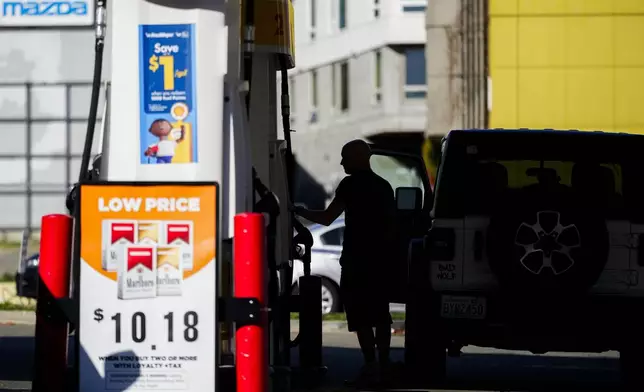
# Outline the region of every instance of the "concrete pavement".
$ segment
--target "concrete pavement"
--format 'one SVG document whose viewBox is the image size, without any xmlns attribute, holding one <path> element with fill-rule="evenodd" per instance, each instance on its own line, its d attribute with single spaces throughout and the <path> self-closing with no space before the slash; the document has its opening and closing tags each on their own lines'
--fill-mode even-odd
<svg viewBox="0 0 644 392">
<path fill-rule="evenodd" d="M 474 391 L 541 391 L 554 390 L 617 391 L 619 378 L 617 353 L 593 354 L 560 354 L 534 355 L 522 352 L 515 352 L 471 347 L 465 349 L 462 358 L 449 358 L 448 371 L 448 383 L 440 389 L 432 389 L 431 391 L 467 390 Z M 33 325 L 29 325 L 30 316 L 22 314 L 24 324 L 0 325 L 0 392 L 11 391 L 29 391 L 33 362 Z M 323 362 L 329 369 L 324 387 L 319 388 L 318 391 L 343 391 L 343 380 L 356 374 L 361 366 L 362 360 L 355 335 L 337 330 L 324 334 Z M 402 361 L 404 337 L 394 337 L 392 342 L 393 350 L 392 356 L 395 361 Z M 298 362 L 298 353 L 296 348 L 293 352 L 293 364 Z"/>
</svg>

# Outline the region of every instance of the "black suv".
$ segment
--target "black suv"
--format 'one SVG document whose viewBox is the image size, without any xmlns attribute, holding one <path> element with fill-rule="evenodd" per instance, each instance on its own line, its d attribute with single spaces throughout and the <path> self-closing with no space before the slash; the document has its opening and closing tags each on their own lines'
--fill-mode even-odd
<svg viewBox="0 0 644 392">
<path fill-rule="evenodd" d="M 429 231 L 425 238 L 412 241 L 409 252 L 409 294 L 407 303 L 406 360 L 437 381 L 445 376 L 446 353 L 458 354 L 463 346 L 470 345 L 544 353 L 551 351 L 589 352 L 620 351 L 623 378 L 629 386 L 637 383 L 644 343 L 644 187 L 644 136 L 612 133 L 521 129 L 517 130 L 472 130 L 452 131 L 444 138 Z"/>
</svg>

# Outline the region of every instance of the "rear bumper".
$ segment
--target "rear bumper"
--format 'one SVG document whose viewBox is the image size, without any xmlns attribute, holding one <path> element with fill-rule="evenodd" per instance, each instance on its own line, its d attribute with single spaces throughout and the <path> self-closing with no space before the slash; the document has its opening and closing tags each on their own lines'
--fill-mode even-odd
<svg viewBox="0 0 644 392">
<path fill-rule="evenodd" d="M 524 301 L 491 293 L 469 293 L 436 293 L 431 302 L 431 319 L 437 329 L 448 341 L 465 345 L 469 344 L 483 346 L 539 352 L 556 351 L 578 351 L 597 352 L 619 349 L 644 333 L 644 329 L 637 326 L 643 326 L 644 298 L 635 298 L 611 296 L 589 296 L 572 300 L 550 301 Z M 452 302 L 443 296 L 455 298 L 478 297 L 477 304 L 484 303 L 485 312 L 480 318 L 478 314 L 459 315 L 455 316 L 444 307 Z"/>
</svg>

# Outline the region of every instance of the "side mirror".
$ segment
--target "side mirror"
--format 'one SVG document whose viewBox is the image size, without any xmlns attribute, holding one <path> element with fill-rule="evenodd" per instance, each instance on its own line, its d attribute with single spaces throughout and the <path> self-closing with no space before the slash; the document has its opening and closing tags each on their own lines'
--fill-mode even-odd
<svg viewBox="0 0 644 392">
<path fill-rule="evenodd" d="M 395 193 L 396 203 L 398 211 L 403 211 L 416 212 L 422 210 L 422 190 L 417 187 L 397 187 Z"/>
</svg>

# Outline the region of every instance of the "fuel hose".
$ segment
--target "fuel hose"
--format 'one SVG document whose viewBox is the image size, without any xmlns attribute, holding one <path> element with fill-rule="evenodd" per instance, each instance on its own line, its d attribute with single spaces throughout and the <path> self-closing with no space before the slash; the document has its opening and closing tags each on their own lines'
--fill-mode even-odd
<svg viewBox="0 0 644 392">
<path fill-rule="evenodd" d="M 79 177 L 79 183 L 86 181 L 89 176 L 89 165 L 91 157 L 92 146 L 94 138 L 97 116 L 101 85 L 104 47 L 105 46 L 106 26 L 107 0 L 97 0 L 96 5 L 95 42 L 95 57 L 90 105 L 86 135 L 81 161 Z"/>
<path fill-rule="evenodd" d="M 107 0 L 96 0 L 95 28 L 95 57 L 90 106 L 85 141 L 81 161 L 80 171 L 78 179 L 79 184 L 87 183 L 90 177 L 89 167 L 95 131 L 100 93 L 101 86 L 103 55 L 105 45 L 107 14 Z M 80 224 L 79 220 L 80 212 L 80 203 L 76 202 L 80 199 L 72 194 L 72 199 L 77 200 L 73 204 L 73 216 L 75 221 L 74 228 L 73 253 L 72 276 L 73 274 L 72 294 L 72 298 L 75 302 L 76 314 L 79 314 L 79 289 L 78 284 L 80 280 Z M 80 356 L 80 344 L 75 344 L 75 357 L 77 361 Z M 75 187 L 71 192 L 78 192 L 79 188 Z M 79 366 L 74 366 L 76 373 L 78 373 Z M 71 329 L 75 329 L 75 325 L 71 325 Z M 78 380 L 78 374 L 76 376 Z"/>
<path fill-rule="evenodd" d="M 292 142 L 290 120 L 290 101 L 288 81 L 288 55 L 279 55 L 279 61 L 281 76 L 281 115 L 284 137 L 286 144 L 286 158 L 287 186 L 289 194 L 289 199 L 294 203 L 295 161 L 292 146 Z M 298 232 L 308 229 L 298 221 L 293 211 L 290 211 L 291 217 L 291 221 Z M 300 333 L 296 337 L 288 343 L 291 348 L 299 345 L 300 339 Z M 288 300 L 290 296 L 290 292 L 284 294 Z M 304 268 L 310 272 L 310 265 Z M 292 272 L 288 278 L 292 279 Z"/>
</svg>

